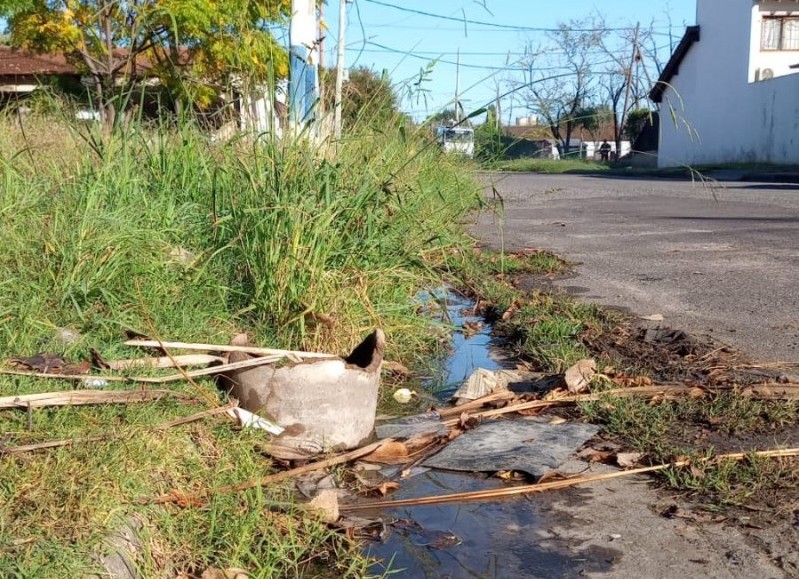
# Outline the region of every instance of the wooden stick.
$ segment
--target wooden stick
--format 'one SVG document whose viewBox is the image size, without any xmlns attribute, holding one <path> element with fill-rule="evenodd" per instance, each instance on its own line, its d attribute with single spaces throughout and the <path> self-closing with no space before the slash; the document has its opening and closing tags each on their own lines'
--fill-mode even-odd
<svg viewBox="0 0 799 579">
<path fill-rule="evenodd" d="M 516 393 L 509 391 L 500 391 L 458 406 L 437 410 L 441 418 L 444 418 L 452 416 L 459 416 L 464 412 L 480 408 L 484 405 L 491 402 L 503 400 L 515 399 Z"/>
<path fill-rule="evenodd" d="M 168 368 L 206 365 L 215 363 L 219 364 L 224 363 L 224 359 L 218 356 L 214 356 L 205 354 L 189 354 L 187 355 L 179 355 L 171 357 L 167 356 L 146 358 L 119 360 L 109 360 L 105 362 L 111 370 L 126 370 L 131 368 L 140 367 Z"/>
<path fill-rule="evenodd" d="M 67 391 L 0 397 L 0 409 L 21 408 L 25 409 L 62 406 L 119 403 L 144 402 L 154 401 L 167 396 L 177 397 L 186 400 L 191 399 L 183 393 L 166 390 L 135 390 L 113 391 L 74 390 Z"/>
<path fill-rule="evenodd" d="M 118 436 L 103 435 L 99 436 L 65 439 L 25 445 L 19 445 L 11 447 L 7 447 L 0 444 L 0 455 L 5 454 L 14 454 L 67 446 L 79 443 L 93 442 L 118 438 Z M 233 408 L 238 407 L 238 402 L 235 401 L 223 406 L 200 412 L 156 426 L 154 430 L 166 430 L 181 425 L 193 422 L 215 415 L 222 414 Z"/>
<path fill-rule="evenodd" d="M 338 508 L 342 511 L 353 511 L 380 508 L 393 508 L 407 506 L 427 505 L 480 500 L 490 500 L 512 496 L 561 489 L 583 484 L 663 470 L 671 467 L 678 468 L 690 465 L 692 461 L 678 461 L 674 462 L 629 470 L 619 471 L 583 477 L 576 477 L 545 483 L 481 491 L 477 491 L 390 501 L 382 501 L 364 504 L 342 505 Z M 700 460 L 704 462 L 715 460 L 740 460 L 753 455 L 763 458 L 782 458 L 799 456 L 799 448 L 793 448 L 721 455 Z"/>
<path fill-rule="evenodd" d="M 177 496 L 173 493 L 168 493 L 152 499 L 144 499 L 140 502 L 147 504 L 162 504 L 180 501 L 191 503 L 202 500 L 214 495 L 238 492 L 280 482 L 293 477 L 355 460 L 373 452 L 385 444 L 393 441 L 393 439 L 383 439 L 370 445 L 296 468 L 278 473 L 254 480 L 203 491 L 187 496 Z"/>
<path fill-rule="evenodd" d="M 220 414 L 224 414 L 234 408 L 238 407 L 238 401 L 233 401 L 226 405 L 199 412 L 191 415 L 168 422 L 160 425 L 155 428 L 157 430 L 166 430 L 181 425 L 204 419 L 204 418 Z"/>
<path fill-rule="evenodd" d="M 183 372 L 166 376 L 158 377 L 148 380 L 151 383 L 161 384 L 171 382 L 184 380 L 191 378 L 222 373 L 229 371 L 255 367 L 272 363 L 281 360 L 285 356 L 268 356 L 248 359 L 240 361 L 187 372 Z M 141 378 L 131 378 L 131 380 L 141 381 Z"/>
<path fill-rule="evenodd" d="M 248 359 L 243 361 L 220 365 L 202 369 L 163 376 L 129 376 L 81 375 L 70 375 L 0 369 L 0 374 L 77 381 L 104 380 L 110 382 L 136 382 L 154 384 L 161 384 L 184 380 L 190 378 L 216 374 L 229 371 L 254 367 L 269 364 L 281 360 L 285 356 L 273 356 Z"/>
<path fill-rule="evenodd" d="M 19 445 L 11 447 L 0 445 L 0 455 L 5 454 L 15 454 L 59 447 L 67 446 L 79 443 L 100 441 L 109 438 L 105 436 L 86 437 L 58 440 L 32 444 L 24 445 Z"/>
<path fill-rule="evenodd" d="M 159 348 L 164 347 L 178 349 L 208 351 L 249 353 L 264 356 L 278 355 L 282 357 L 293 355 L 302 358 L 336 358 L 337 356 L 331 354 L 263 348 L 252 346 L 218 345 L 211 344 L 176 342 L 160 342 L 156 340 L 139 340 L 135 339 L 124 342 L 124 344 L 129 346 Z"/>
</svg>

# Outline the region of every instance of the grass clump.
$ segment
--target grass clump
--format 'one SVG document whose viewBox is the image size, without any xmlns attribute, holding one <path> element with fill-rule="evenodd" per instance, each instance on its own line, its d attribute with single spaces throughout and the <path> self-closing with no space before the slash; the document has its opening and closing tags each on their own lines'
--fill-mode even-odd
<svg viewBox="0 0 799 579">
<path fill-rule="evenodd" d="M 793 489 L 799 479 L 799 470 L 794 462 L 760 458 L 753 455 L 742 461 L 716 460 L 715 455 L 773 448 L 782 445 L 780 432 L 795 424 L 799 416 L 799 406 L 792 402 L 751 400 L 734 393 L 723 393 L 704 398 L 686 398 L 655 403 L 635 397 L 605 397 L 597 401 L 581 403 L 580 408 L 586 419 L 603 425 L 605 434 L 634 450 L 646 453 L 648 460 L 654 464 L 691 459 L 691 467 L 669 469 L 658 475 L 664 483 L 672 488 L 700 493 L 716 504 L 741 504 L 780 489 Z"/>
<path fill-rule="evenodd" d="M 335 155 L 302 143 L 259 138 L 214 145 L 191 125 L 176 128 L 135 126 L 107 136 L 44 119 L 29 118 L 24 125 L 0 120 L 0 217 L 4 230 L 4 250 L 0 256 L 0 359 L 49 351 L 84 360 L 93 348 L 109 359 L 142 355 L 121 345 L 126 330 L 182 341 L 225 343 L 237 331 L 247 331 L 261 345 L 345 353 L 376 325 L 388 335 L 389 358 L 408 362 L 439 341 L 412 298 L 422 286 L 442 284 L 441 275 L 433 266 L 461 242 L 460 220 L 478 201 L 478 188 L 457 166 L 396 122 L 354 132 Z M 135 500 L 177 490 L 187 493 L 262 477 L 276 467 L 258 448 L 264 434 L 236 430 L 221 417 L 161 432 L 154 426 L 203 408 L 172 400 L 123 407 L 67 408 L 33 411 L 31 425 L 21 411 L 0 411 L 0 425 L 6 446 L 97 435 L 105 438 L 35 454 L 0 454 L 0 576 L 77 577 L 97 570 L 96 554 L 103 549 L 103 539 L 131 519 L 141 521 L 144 546 L 141 563 L 144 577 L 203 572 L 206 567 L 241 567 L 256 577 L 315 576 L 320 561 L 346 576 L 364 577 L 367 566 L 354 547 L 297 507 L 288 488 L 274 487 L 215 497 L 209 503 L 176 507 L 144 506 Z M 5 396 L 70 388 L 71 384 L 0 376 L 0 390 Z M 77 341 L 65 343 L 58 338 L 62 327 L 78 332 Z M 206 380 L 203 389 L 214 392 L 214 384 Z"/>
</svg>

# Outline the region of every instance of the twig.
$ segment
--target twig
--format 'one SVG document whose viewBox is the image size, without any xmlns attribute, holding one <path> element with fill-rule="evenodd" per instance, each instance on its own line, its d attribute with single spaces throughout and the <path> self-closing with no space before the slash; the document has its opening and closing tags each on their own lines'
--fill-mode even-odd
<svg viewBox="0 0 799 579">
<path fill-rule="evenodd" d="M 162 424 L 156 427 L 155 430 L 166 430 L 181 425 L 201 420 L 207 417 L 225 413 L 234 408 L 238 407 L 238 401 L 234 401 L 226 405 L 203 411 Z"/>
<path fill-rule="evenodd" d="M 191 504 L 214 495 L 238 492 L 279 482 L 304 474 L 355 460 L 373 452 L 385 444 L 393 441 L 393 439 L 383 439 L 370 445 L 296 468 L 278 473 L 254 480 L 203 491 L 190 495 L 182 495 L 174 493 L 168 493 L 152 499 L 143 499 L 139 502 L 147 504 L 162 504 L 178 502 Z"/>
<path fill-rule="evenodd" d="M 10 447 L 0 445 L 0 455 L 5 454 L 14 454 L 67 446 L 79 443 L 100 441 L 108 439 L 108 436 L 96 436 L 94 437 L 88 437 L 65 439 L 25 445 L 21 445 Z"/>
<path fill-rule="evenodd" d="M 104 435 L 100 436 L 65 439 L 25 445 L 19 445 L 11 447 L 0 445 L 0 455 L 5 454 L 14 454 L 67 446 L 80 443 L 92 442 L 120 438 L 120 436 L 114 436 Z M 193 422 L 215 415 L 224 413 L 233 408 L 238 407 L 238 402 L 234 401 L 224 406 L 200 412 L 156 426 L 154 430 L 166 430 L 181 425 Z"/>
<path fill-rule="evenodd" d="M 156 340 L 129 340 L 123 343 L 129 346 L 159 348 L 166 348 L 207 351 L 230 352 L 237 352 L 254 354 L 264 356 L 270 356 L 274 355 L 284 357 L 292 355 L 301 358 L 335 358 L 336 356 L 331 354 L 274 349 L 251 346 L 220 345 L 196 343 L 174 342 L 163 342 Z"/>
<path fill-rule="evenodd" d="M 436 410 L 441 418 L 446 418 L 452 416 L 459 416 L 464 412 L 480 408 L 486 404 L 495 401 L 514 399 L 516 395 L 513 391 L 501 391 L 479 398 L 467 403 L 451 408 Z"/>
<path fill-rule="evenodd" d="M 680 468 L 690 465 L 693 461 L 686 460 L 623 471 L 619 471 L 583 477 L 577 477 L 545 483 L 513 487 L 502 489 L 493 489 L 469 492 L 391 501 L 382 501 L 364 504 L 342 505 L 338 508 L 342 511 L 353 511 L 383 508 L 438 504 L 469 501 L 488 500 L 518 495 L 561 489 L 583 484 L 663 470 L 670 468 Z M 707 462 L 713 460 L 742 460 L 752 455 L 764 458 L 783 458 L 799 456 L 799 448 L 793 448 L 721 455 L 704 459 L 700 462 Z"/>
<path fill-rule="evenodd" d="M 68 391 L 56 392 L 0 397 L 0 409 L 20 408 L 24 409 L 63 406 L 120 403 L 143 402 L 154 401 L 167 396 L 179 398 L 185 400 L 190 400 L 190 397 L 182 393 L 166 390 L 141 390 L 107 391 L 74 390 Z"/>
<path fill-rule="evenodd" d="M 0 369 L 0 374 L 77 381 L 104 380 L 110 382 L 134 382 L 152 384 L 162 384 L 184 380 L 191 381 L 191 378 L 222 373 L 228 371 L 254 367 L 269 364 L 281 360 L 283 356 L 254 358 L 192 371 L 183 371 L 179 373 L 165 376 L 116 376 L 94 375 L 70 375 Z M 178 365 L 178 369 L 183 369 Z"/>
</svg>

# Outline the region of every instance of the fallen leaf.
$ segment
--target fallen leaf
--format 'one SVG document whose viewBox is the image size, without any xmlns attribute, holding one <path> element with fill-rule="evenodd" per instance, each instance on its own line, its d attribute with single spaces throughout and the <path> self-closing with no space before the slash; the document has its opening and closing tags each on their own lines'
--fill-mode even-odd
<svg viewBox="0 0 799 579">
<path fill-rule="evenodd" d="M 593 449 L 594 448 L 586 448 L 578 454 L 579 457 L 586 459 L 590 462 L 597 462 L 604 463 L 609 461 L 616 456 L 614 452 L 610 451 Z"/>
<path fill-rule="evenodd" d="M 391 481 L 387 481 L 379 485 L 377 489 L 384 497 L 393 491 L 398 489 L 400 487 L 399 483 Z"/>
<path fill-rule="evenodd" d="M 567 370 L 564 376 L 564 380 L 570 393 L 575 394 L 583 391 L 587 389 L 593 376 L 596 374 L 596 362 L 592 359 L 584 359 L 579 361 Z"/>
<path fill-rule="evenodd" d="M 332 489 L 327 489 L 321 491 L 308 505 L 309 509 L 320 515 L 323 521 L 327 523 L 334 523 L 339 517 L 338 495 L 336 491 Z"/>
<path fill-rule="evenodd" d="M 691 388 L 688 394 L 689 397 L 694 399 L 703 398 L 706 396 L 706 392 L 704 389 L 697 387 L 693 387 L 695 388 Z"/>
<path fill-rule="evenodd" d="M 623 468 L 629 468 L 634 466 L 638 464 L 645 455 L 645 453 L 637 452 L 629 452 L 625 453 L 618 453 L 616 456 L 616 461 L 619 466 Z"/>
<path fill-rule="evenodd" d="M 524 480 L 526 477 L 521 473 L 514 471 L 500 471 L 496 473 L 496 477 L 497 477 L 503 480 L 514 481 Z"/>
<path fill-rule="evenodd" d="M 646 321 L 661 321 L 665 320 L 663 315 L 658 313 L 659 314 L 654 314 L 646 316 L 640 316 L 639 320 L 640 319 Z"/>
<path fill-rule="evenodd" d="M 546 482 L 551 482 L 561 480 L 568 478 L 564 475 L 556 470 L 550 470 L 545 473 L 538 479 L 537 484 L 542 484 Z"/>
<path fill-rule="evenodd" d="M 554 416 L 549 422 L 550 425 L 558 425 L 566 423 L 567 421 L 564 417 Z"/>
<path fill-rule="evenodd" d="M 385 464 L 401 464 L 407 462 L 409 454 L 408 448 L 401 442 L 392 441 L 384 444 L 368 455 L 360 460 L 367 462 L 375 462 Z"/>
<path fill-rule="evenodd" d="M 407 367 L 402 364 L 398 362 L 388 361 L 383 361 L 381 368 L 385 371 L 398 375 L 403 376 L 407 376 L 411 374 L 411 371 Z"/>
<path fill-rule="evenodd" d="M 460 415 L 459 422 L 460 427 L 464 430 L 470 430 L 476 428 L 480 423 L 480 419 L 476 417 L 471 416 L 468 412 L 465 412 Z"/>
<path fill-rule="evenodd" d="M 245 570 L 238 568 L 219 569 L 217 568 L 208 568 L 201 574 L 201 579 L 248 579 L 249 575 Z"/>
</svg>

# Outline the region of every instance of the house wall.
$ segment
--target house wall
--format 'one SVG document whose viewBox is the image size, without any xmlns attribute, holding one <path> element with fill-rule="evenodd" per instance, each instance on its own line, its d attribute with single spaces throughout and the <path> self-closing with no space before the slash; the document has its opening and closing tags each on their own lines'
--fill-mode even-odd
<svg viewBox="0 0 799 579">
<path fill-rule="evenodd" d="M 760 53 L 760 25 L 752 23 L 761 8 L 750 0 L 698 0 L 697 20 L 701 27 L 700 41 L 691 48 L 663 96 L 660 112 L 661 127 L 658 166 L 663 167 L 690 164 L 752 162 L 799 163 L 799 75 L 791 75 L 751 84 L 753 51 Z M 795 2 L 781 3 L 795 6 Z"/>
<path fill-rule="evenodd" d="M 790 69 L 790 65 L 799 64 L 799 51 L 761 51 L 762 21 L 764 16 L 772 15 L 779 16 L 799 16 L 799 3 L 792 1 L 764 1 L 753 5 L 751 24 L 751 44 L 749 70 L 749 82 L 755 82 L 757 77 L 757 71 L 767 68 L 771 69 L 776 77 L 795 73 L 798 71 Z"/>
</svg>

